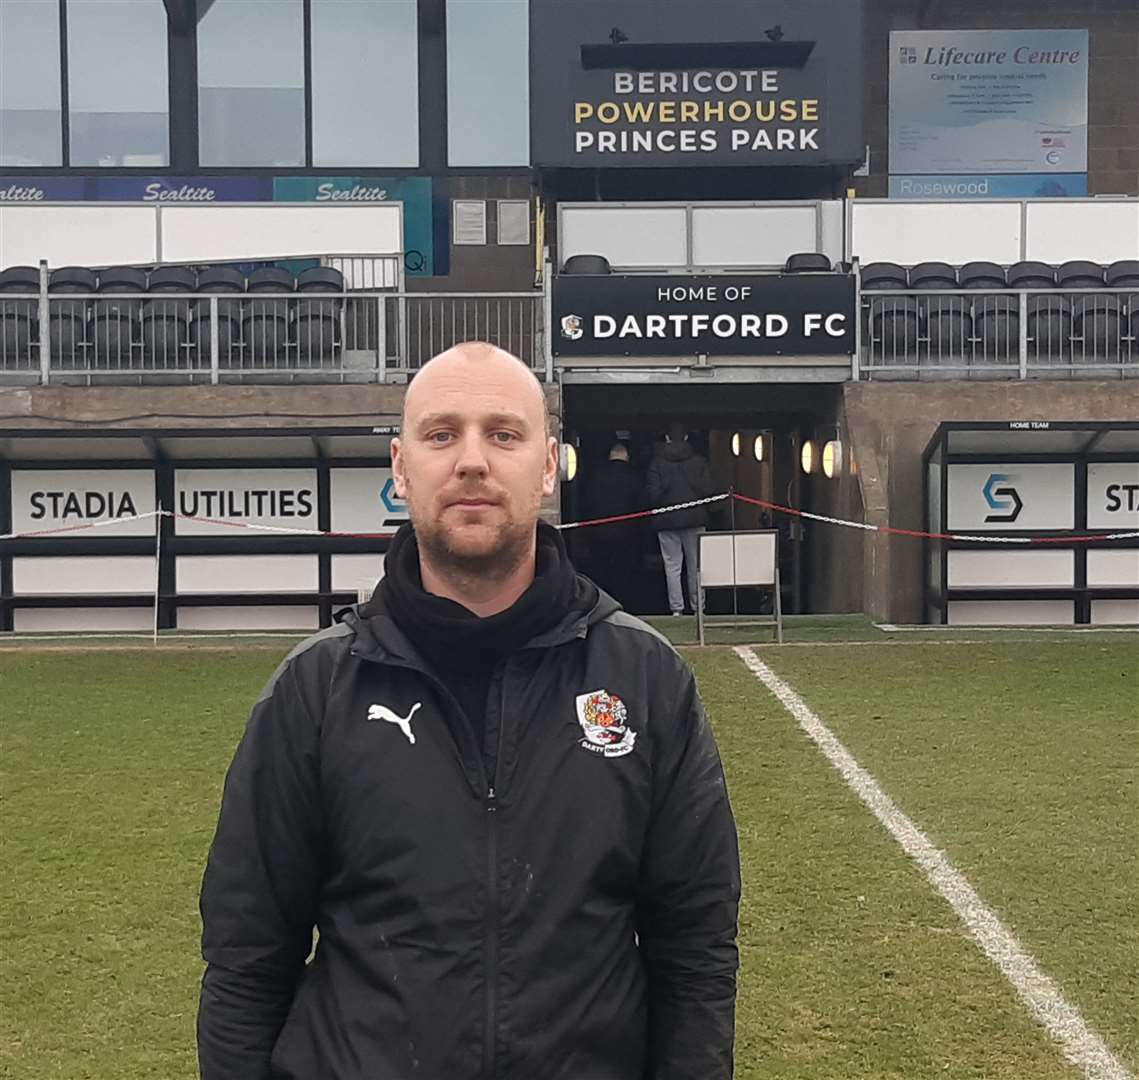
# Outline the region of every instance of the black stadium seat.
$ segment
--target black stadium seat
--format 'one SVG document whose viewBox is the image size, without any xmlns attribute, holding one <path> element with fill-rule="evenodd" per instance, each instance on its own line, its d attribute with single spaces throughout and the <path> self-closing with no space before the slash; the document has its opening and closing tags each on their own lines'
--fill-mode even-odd
<svg viewBox="0 0 1139 1080">
<path fill-rule="evenodd" d="M 1105 284 L 1103 267 L 1095 263 L 1082 260 L 1076 260 L 1063 263 L 1056 272 L 1056 281 L 1059 288 L 1100 288 Z"/>
<path fill-rule="evenodd" d="M 605 256 L 588 254 L 579 254 L 568 257 L 564 264 L 562 272 L 566 274 L 598 275 L 611 274 L 611 269 L 609 261 Z"/>
<path fill-rule="evenodd" d="M 961 288 L 973 290 L 1000 290 L 1006 287 L 1005 271 L 1001 266 L 995 263 L 983 261 L 974 261 L 963 265 L 959 270 L 958 277 Z"/>
<path fill-rule="evenodd" d="M 786 260 L 784 270 L 788 273 L 815 272 L 832 272 L 832 267 L 829 258 L 821 253 L 809 252 L 791 254 Z"/>
<path fill-rule="evenodd" d="M 1006 277 L 1009 288 L 1035 289 L 1035 290 L 1055 288 L 1055 272 L 1052 267 L 1044 263 L 1033 261 L 1023 261 L 1014 264 L 1009 268 Z"/>
<path fill-rule="evenodd" d="M 38 299 L 0 299 L 0 369 L 16 366 L 17 359 L 21 356 L 30 357 L 30 346 L 38 326 Z M 16 266 L 0 271 L 0 298 L 5 294 L 39 294 L 39 270 L 34 266 Z"/>
<path fill-rule="evenodd" d="M 945 363 L 960 362 L 972 333 L 972 321 L 968 299 L 957 296 L 936 296 L 921 299 L 922 317 L 928 337 L 928 349 L 931 360 Z M 936 290 L 953 290 L 958 288 L 957 272 L 953 266 L 943 262 L 924 262 L 909 268 L 910 288 L 921 291 Z"/>
<path fill-rule="evenodd" d="M 136 341 L 142 302 L 128 299 L 113 299 L 93 303 L 91 320 L 95 364 L 118 365 L 131 362 L 132 344 Z M 101 294 L 140 294 L 145 291 L 147 283 L 145 272 L 133 267 L 111 267 L 99 271 L 97 292 Z"/>
<path fill-rule="evenodd" d="M 265 267 L 253 271 L 247 278 L 246 291 L 250 293 L 281 292 L 294 292 L 296 288 L 296 279 L 289 271 L 276 267 Z"/>
<path fill-rule="evenodd" d="M 888 262 L 874 262 L 861 267 L 860 280 L 863 291 L 907 289 L 910 285 L 906 269 L 900 265 Z"/>
<path fill-rule="evenodd" d="M 190 302 L 185 299 L 163 299 L 150 299 L 144 303 L 141 316 L 144 357 L 148 366 L 164 370 L 180 367 L 185 359 L 183 346 L 188 340 L 188 326 L 190 318 Z M 150 294 L 191 293 L 195 290 L 197 275 L 190 267 L 171 266 L 158 268 L 150 273 L 147 290 Z"/>
<path fill-rule="evenodd" d="M 1073 360 L 1080 363 L 1115 363 L 1119 361 L 1124 322 L 1124 311 L 1119 297 L 1111 295 L 1088 294 L 1072 298 L 1073 327 L 1077 341 L 1073 347 Z"/>
<path fill-rule="evenodd" d="M 82 352 L 86 339 L 88 300 L 69 301 L 52 300 L 49 309 L 49 324 L 51 359 L 55 361 L 72 361 Z M 60 267 L 49 274 L 48 294 L 90 297 L 95 291 L 97 284 L 96 274 L 87 267 Z"/>
<path fill-rule="evenodd" d="M 227 298 L 231 294 L 243 294 L 245 290 L 245 278 L 238 270 L 224 266 L 204 269 L 198 273 L 197 292 L 227 295 L 218 299 L 218 342 L 220 362 L 229 365 L 241 341 L 242 300 Z M 211 363 L 210 322 L 211 301 L 208 297 L 194 302 L 189 328 L 189 338 L 193 361 L 199 366 L 207 366 Z"/>
<path fill-rule="evenodd" d="M 299 292 L 314 292 L 341 293 L 345 291 L 343 274 L 338 269 L 323 266 L 310 268 L 301 272 L 296 279 L 296 287 Z"/>
<path fill-rule="evenodd" d="M 1068 298 L 1058 295 L 1029 297 L 1027 334 L 1030 358 L 1034 364 L 1068 363 L 1071 355 L 1072 307 Z"/>
<path fill-rule="evenodd" d="M 1139 260 L 1118 260 L 1108 266 L 1105 276 L 1105 283 L 1111 288 L 1139 288 Z"/>
</svg>

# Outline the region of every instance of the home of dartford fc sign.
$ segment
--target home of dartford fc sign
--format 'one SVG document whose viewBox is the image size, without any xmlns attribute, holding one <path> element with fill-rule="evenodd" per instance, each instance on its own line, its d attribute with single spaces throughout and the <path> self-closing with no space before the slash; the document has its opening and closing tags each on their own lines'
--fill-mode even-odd
<svg viewBox="0 0 1139 1080">
<path fill-rule="evenodd" d="M 538 166 L 577 167 L 726 165 L 822 165 L 862 160 L 862 0 L 799 0 L 794 5 L 775 0 L 603 0 L 531 0 L 531 139 L 533 163 Z"/>
<path fill-rule="evenodd" d="M 633 275 L 625 276 L 558 276 L 553 289 L 553 351 L 558 357 L 659 356 L 846 356 L 854 351 L 854 284 L 850 275 L 680 276 Z"/>
</svg>

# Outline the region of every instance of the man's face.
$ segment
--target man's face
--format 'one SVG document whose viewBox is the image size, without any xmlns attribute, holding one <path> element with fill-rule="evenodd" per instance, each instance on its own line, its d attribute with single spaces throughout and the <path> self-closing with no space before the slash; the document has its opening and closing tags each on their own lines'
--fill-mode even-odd
<svg viewBox="0 0 1139 1080">
<path fill-rule="evenodd" d="M 449 566 L 469 573 L 507 573 L 526 557 L 532 544 L 542 497 L 553 493 L 557 472 L 557 444 L 545 434 L 545 407 L 541 392 L 521 363 L 505 353 L 485 353 L 473 356 L 449 354 L 423 371 L 409 388 L 402 434 L 391 446 L 396 493 L 406 501 L 421 549 L 439 567 Z"/>
</svg>

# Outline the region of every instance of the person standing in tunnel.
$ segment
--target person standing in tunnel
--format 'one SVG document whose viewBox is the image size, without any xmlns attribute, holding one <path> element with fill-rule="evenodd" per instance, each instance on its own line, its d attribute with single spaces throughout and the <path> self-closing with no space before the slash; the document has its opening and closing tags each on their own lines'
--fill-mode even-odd
<svg viewBox="0 0 1139 1080">
<path fill-rule="evenodd" d="M 595 545 L 593 549 L 592 568 L 596 582 L 625 607 L 629 607 L 633 581 L 640 553 L 641 534 L 640 521 L 611 522 L 596 528 Z M 644 493 L 643 482 L 629 459 L 629 450 L 625 443 L 618 441 L 610 449 L 607 460 L 591 478 L 587 502 L 588 518 L 595 519 L 617 517 L 643 509 Z"/>
<path fill-rule="evenodd" d="M 659 444 L 648 472 L 647 493 L 650 506 L 657 507 L 692 501 L 713 495 L 713 484 L 707 459 L 692 448 L 682 423 L 672 423 L 663 443 Z M 695 612 L 699 599 L 698 558 L 699 535 L 708 525 L 707 507 L 696 506 L 654 516 L 666 578 L 670 613 L 677 617 L 684 612 L 684 595 L 681 578 L 682 565 L 685 571 L 691 609 Z"/>
</svg>

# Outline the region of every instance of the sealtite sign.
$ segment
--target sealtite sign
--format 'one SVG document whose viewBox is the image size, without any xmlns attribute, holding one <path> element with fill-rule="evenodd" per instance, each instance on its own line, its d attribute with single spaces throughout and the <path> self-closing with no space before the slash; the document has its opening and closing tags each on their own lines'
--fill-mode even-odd
<svg viewBox="0 0 1139 1080">
<path fill-rule="evenodd" d="M 683 276 L 671 275 L 557 276 L 553 289 L 553 352 L 558 357 L 657 356 L 841 356 L 854 351 L 854 283 L 850 275 L 725 275 Z"/>
</svg>

